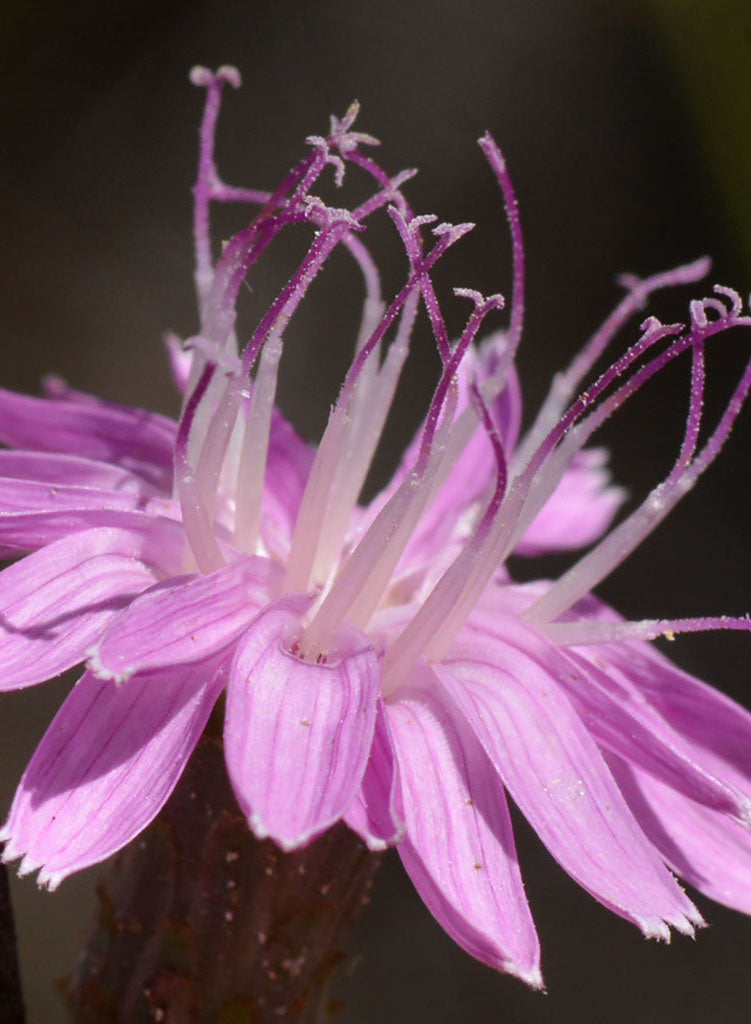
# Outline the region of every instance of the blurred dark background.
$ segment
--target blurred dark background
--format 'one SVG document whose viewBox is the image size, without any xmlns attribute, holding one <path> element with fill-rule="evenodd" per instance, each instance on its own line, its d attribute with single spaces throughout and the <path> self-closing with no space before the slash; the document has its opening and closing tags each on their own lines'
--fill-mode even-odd
<svg viewBox="0 0 751 1024">
<path fill-rule="evenodd" d="M 748 293 L 751 274 L 751 110 L 751 14 L 742 0 L 658 0 L 620 3 L 589 0 L 413 0 L 286 2 L 275 0 L 28 3 L 5 0 L 0 11 L 1 69 L 0 246 L 2 386 L 34 392 L 46 371 L 114 399 L 174 412 L 177 408 L 162 358 L 160 335 L 168 327 L 186 336 L 195 328 L 189 207 L 201 97 L 186 79 L 192 64 L 237 63 L 245 88 L 227 98 L 219 139 L 219 164 L 230 183 L 272 188 L 303 151 L 304 135 L 325 132 L 329 113 L 342 113 L 355 96 L 363 103 L 361 126 L 384 140 L 379 156 L 389 170 L 418 165 L 422 171 L 407 191 L 418 211 L 478 223 L 478 230 L 450 255 L 437 281 L 509 292 L 509 247 L 497 191 L 474 141 L 488 127 L 503 145 L 520 198 L 528 255 L 528 316 L 520 367 L 529 409 L 542 397 L 551 371 L 564 363 L 619 297 L 613 276 L 624 269 L 645 274 L 709 253 L 716 259 L 713 277 Z M 571 884 L 520 821 L 520 855 L 543 946 L 548 996 L 537 995 L 465 957 L 435 925 L 391 856 L 354 940 L 360 956 L 343 989 L 343 1024 L 438 1022 L 746 1022 L 751 922 L 698 898 L 710 927 L 693 943 L 678 936 L 669 948 L 649 943 Z M 601 589 L 629 618 L 749 611 L 748 450 L 751 427 L 746 413 L 721 460 L 657 534 Z M 356 324 L 360 282 L 342 256 L 313 292 L 308 307 L 290 332 L 280 395 L 285 410 L 312 440 L 322 427 Z M 51 979 L 67 971 L 89 919 L 95 870 L 68 881 L 54 896 L 38 892 L 30 879 L 13 886 L 30 1024 L 62 1021 Z M 604 432 L 619 480 L 637 497 L 666 473 L 681 437 L 688 371 L 683 365 L 638 400 Z M 3 815 L 18 777 L 71 680 L 2 698 Z M 716 635 L 681 639 L 669 653 L 684 666 L 748 704 L 748 638 Z M 423 323 L 402 392 L 404 414 L 391 426 L 381 469 L 391 466 L 429 391 L 434 363 Z M 728 394 L 749 347 L 740 334 L 711 355 L 709 413 Z M 246 316 L 280 287 L 296 249 L 275 253 L 256 277 Z M 404 260 L 385 229 L 374 240 L 386 260 L 386 288 L 400 285 Z M 689 294 L 655 300 L 654 310 L 666 318 L 684 316 Z M 462 306 L 447 301 L 450 322 L 458 328 Z M 243 220 L 221 217 L 223 238 Z M 552 561 L 534 571 L 557 572 L 565 562 Z"/>
</svg>

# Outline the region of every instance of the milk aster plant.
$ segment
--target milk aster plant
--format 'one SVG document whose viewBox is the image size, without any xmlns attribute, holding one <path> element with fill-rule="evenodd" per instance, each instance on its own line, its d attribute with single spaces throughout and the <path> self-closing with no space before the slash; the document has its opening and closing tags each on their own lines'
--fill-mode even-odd
<svg viewBox="0 0 751 1024">
<path fill-rule="evenodd" d="M 520 437 L 521 405 L 514 361 L 524 318 L 524 258 L 517 205 L 502 154 L 489 134 L 479 144 L 503 194 L 513 243 L 513 287 L 507 326 L 487 334 L 486 321 L 504 306 L 502 298 L 457 288 L 471 312 L 453 344 L 430 276 L 437 262 L 472 227 L 415 215 L 402 190 L 412 171 L 389 177 L 366 151 L 376 140 L 353 129 L 356 105 L 322 137 L 310 137 L 308 154 L 271 194 L 227 186 L 215 168 L 213 142 L 222 89 L 240 82 L 235 69 L 195 69 L 192 78 L 206 90 L 194 219 L 200 330 L 183 344 L 169 338 L 174 377 L 184 396 L 180 421 L 107 403 L 49 380 L 45 398 L 0 394 L 0 543 L 6 556 L 26 555 L 0 574 L 3 689 L 33 685 L 85 661 L 87 667 L 38 747 L 21 781 L 2 834 L 6 857 L 49 887 L 120 849 L 143 830 L 166 802 L 221 693 L 226 693 L 224 744 L 228 775 L 250 830 L 288 850 L 305 845 L 342 819 L 374 850 L 394 844 L 423 900 L 448 933 L 475 958 L 541 987 L 538 942 L 515 851 L 506 793 L 511 796 L 560 865 L 596 899 L 653 938 L 692 932 L 703 920 L 670 870 L 720 902 L 751 912 L 751 716 L 726 697 L 672 665 L 649 640 L 683 630 L 749 627 L 746 618 L 625 622 L 590 592 L 657 526 L 718 454 L 746 398 L 751 382 L 749 363 L 717 424 L 702 430 L 705 346 L 732 327 L 751 325 L 736 292 L 718 285 L 708 299 L 692 302 L 686 323 L 663 324 L 650 315 L 629 348 L 579 394 L 607 345 L 657 288 L 697 282 L 709 269 L 705 260 L 645 279 L 624 278 L 625 298 L 554 385 L 532 426 Z M 366 302 L 352 360 L 317 451 L 305 444 L 273 404 L 286 331 L 312 283 L 336 247 L 347 249 L 362 271 Z M 685 435 L 672 472 L 635 510 L 610 528 L 623 494 L 609 482 L 603 451 L 585 447 L 598 427 L 651 378 L 684 352 L 692 362 Z M 426 309 L 443 367 L 423 425 L 388 487 L 367 506 L 357 504 L 388 413 L 420 305 Z M 305 257 L 242 347 L 235 338 L 236 305 L 241 286 L 276 235 L 306 225 L 315 235 Z M 406 259 L 406 284 L 388 304 L 362 233 L 378 214 L 389 217 Z M 558 580 L 516 586 L 505 568 L 507 557 L 595 545 Z M 210 207 L 225 202 L 257 205 L 261 211 L 214 256 L 209 234 Z M 339 185 L 347 167 L 373 186 L 358 207 L 339 209 L 312 192 L 331 171 Z"/>
</svg>

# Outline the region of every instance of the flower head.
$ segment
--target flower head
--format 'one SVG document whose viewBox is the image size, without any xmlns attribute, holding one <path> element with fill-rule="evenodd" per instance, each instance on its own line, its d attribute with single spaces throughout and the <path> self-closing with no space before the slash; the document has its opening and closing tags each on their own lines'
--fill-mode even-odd
<svg viewBox="0 0 751 1024">
<path fill-rule="evenodd" d="M 502 192 L 513 239 L 514 277 L 508 325 L 475 344 L 505 300 L 459 287 L 471 307 L 460 337 L 451 343 L 431 275 L 436 263 L 473 225 L 450 225 L 414 213 L 402 190 L 413 171 L 390 176 L 364 150 L 377 140 L 354 129 L 357 105 L 308 142 L 311 150 L 271 194 L 225 185 L 214 163 L 213 142 L 222 90 L 240 83 L 235 69 L 194 69 L 192 80 L 206 89 L 194 218 L 200 330 L 183 344 L 167 339 L 175 379 L 184 396 L 180 422 L 99 401 L 52 380 L 43 399 L 0 393 L 0 437 L 11 449 L 0 453 L 0 543 L 6 556 L 33 552 L 0 574 L 4 689 L 35 684 L 85 661 L 88 665 L 28 765 L 3 832 L 6 854 L 49 886 L 121 848 L 150 822 L 167 800 L 220 694 L 226 690 L 225 751 L 230 780 L 251 829 L 288 849 L 303 845 L 342 819 L 374 850 L 394 844 L 427 906 L 459 944 L 485 962 L 541 986 L 537 937 L 521 879 L 505 794 L 509 793 L 561 866 L 599 901 L 652 936 L 668 939 L 670 926 L 690 934 L 702 919 L 668 868 L 720 901 L 750 911 L 751 715 L 672 665 L 648 641 L 662 634 L 705 628 L 750 628 L 746 618 L 624 622 L 590 592 L 655 528 L 717 455 L 751 387 L 750 363 L 715 428 L 700 447 L 705 344 L 731 327 L 751 325 L 734 290 L 717 286 L 712 297 L 692 303 L 687 324 L 645 319 L 635 343 L 577 397 L 579 387 L 614 336 L 657 288 L 696 282 L 709 270 L 705 260 L 643 280 L 625 278 L 626 297 L 551 389 L 532 427 L 520 438 L 521 404 L 514 359 L 524 323 L 524 257 L 518 208 L 504 159 L 490 134 L 479 143 Z M 274 405 L 286 328 L 335 248 L 345 247 L 362 270 L 366 298 L 353 358 L 317 450 L 304 443 Z M 684 352 L 690 354 L 692 370 L 686 433 L 673 470 L 637 509 L 609 530 L 623 495 L 609 480 L 604 451 L 585 447 L 596 429 L 647 381 Z M 420 304 L 427 310 L 442 369 L 422 427 L 388 487 L 365 507 L 359 497 L 391 405 Z M 309 251 L 242 347 L 235 330 L 238 293 L 255 264 L 282 231 L 313 226 Z M 408 263 L 404 286 L 388 304 L 362 233 L 378 214 L 390 217 Z M 504 566 L 509 555 L 579 548 L 597 542 L 561 579 L 517 586 Z M 261 210 L 214 258 L 208 229 L 212 203 L 251 203 Z M 354 209 L 340 209 L 317 196 L 329 167 L 339 186 L 347 168 L 361 172 L 371 189 Z"/>
</svg>

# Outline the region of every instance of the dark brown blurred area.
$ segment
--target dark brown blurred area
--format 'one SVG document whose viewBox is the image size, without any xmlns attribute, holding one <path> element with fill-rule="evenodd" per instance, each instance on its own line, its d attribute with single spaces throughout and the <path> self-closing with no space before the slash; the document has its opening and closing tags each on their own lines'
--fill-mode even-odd
<svg viewBox="0 0 751 1024">
<path fill-rule="evenodd" d="M 162 358 L 160 336 L 169 327 L 186 336 L 195 328 L 189 201 L 202 97 L 186 78 L 192 64 L 238 64 L 245 87 L 227 98 L 219 133 L 219 164 L 230 183 L 272 188 L 303 150 L 305 135 L 325 132 L 329 113 L 342 113 L 355 96 L 362 102 L 361 127 L 384 140 L 379 157 L 388 169 L 422 168 L 407 190 L 418 211 L 479 224 L 436 276 L 443 295 L 452 284 L 510 291 L 509 245 L 497 191 L 474 140 L 489 128 L 504 148 L 520 201 L 528 255 L 528 316 L 520 367 L 529 409 L 539 401 L 550 378 L 618 299 L 614 275 L 625 270 L 646 274 L 709 253 L 715 258 L 714 278 L 748 293 L 738 241 L 666 50 L 638 4 L 564 0 L 395 2 L 242 0 L 35 4 L 6 0 L 0 13 L 2 67 L 0 185 L 2 386 L 35 392 L 44 372 L 59 372 L 77 386 L 122 401 L 175 412 L 176 403 Z M 647 941 L 573 885 L 519 821 L 520 860 L 542 940 L 548 996 L 537 995 L 467 958 L 436 926 L 391 856 L 356 938 L 360 956 L 343 990 L 342 1024 L 488 1022 L 746 1022 L 751 921 L 699 898 L 711 930 L 665 947 Z M 630 618 L 749 612 L 748 450 L 751 427 L 747 412 L 721 459 L 681 508 L 600 591 Z M 291 327 L 280 392 L 284 409 L 312 440 L 320 430 L 355 332 L 360 282 L 342 257 Z M 27 879 L 13 887 L 30 1024 L 53 1024 L 64 1019 L 50 980 L 68 969 L 88 920 L 95 872 L 86 872 L 49 896 Z M 689 374 L 684 365 L 639 399 L 605 433 L 618 477 L 638 497 L 667 472 L 680 440 Z M 70 683 L 65 680 L 2 698 L 3 814 L 26 761 Z M 669 651 L 680 664 L 749 704 L 747 637 L 716 635 L 681 639 Z M 390 427 L 386 469 L 417 419 L 435 367 L 424 323 L 402 388 L 404 414 Z M 710 358 L 709 414 L 728 395 L 749 346 L 740 334 Z M 281 286 L 295 250 L 281 248 L 254 280 L 248 315 Z M 404 259 L 385 228 L 375 239 L 389 288 L 401 283 Z M 684 316 L 689 294 L 656 300 L 654 310 L 668 319 Z M 242 211 L 221 218 L 221 231 L 242 226 Z M 749 91 L 749 61 L 738 69 L 737 89 Z M 448 300 L 449 321 L 458 326 L 462 306 Z M 534 571 L 557 572 L 567 562 L 554 560 Z"/>
</svg>

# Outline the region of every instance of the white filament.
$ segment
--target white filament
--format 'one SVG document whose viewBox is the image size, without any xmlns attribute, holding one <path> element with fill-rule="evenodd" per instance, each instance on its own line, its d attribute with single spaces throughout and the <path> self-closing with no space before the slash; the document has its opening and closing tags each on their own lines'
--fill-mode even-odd
<svg viewBox="0 0 751 1024">
<path fill-rule="evenodd" d="M 456 402 L 456 388 L 452 387 L 447 398 L 443 422 L 436 432 L 426 465 L 421 473 L 414 469 L 382 510 L 343 566 L 303 637 L 302 646 L 307 652 L 324 650 L 345 616 L 362 628 L 366 626 L 387 588 L 394 570 L 423 511 L 430 492 L 433 475 L 437 468 Z"/>
<path fill-rule="evenodd" d="M 242 447 L 237 480 L 235 538 L 239 547 L 251 553 L 255 551 L 258 538 L 271 423 L 275 399 L 279 364 L 282 351 L 282 328 L 277 327 L 270 334 L 261 353 L 257 375 L 244 428 Z"/>
<path fill-rule="evenodd" d="M 387 352 L 383 365 L 371 383 L 368 379 L 355 393 L 352 404 L 352 416 L 344 449 L 333 485 L 314 561 L 313 578 L 322 583 L 328 578 L 340 554 L 342 543 L 377 447 L 392 403 L 400 375 L 409 350 L 409 339 L 419 300 L 419 293 L 415 292 L 407 300 L 397 333 Z M 361 378 L 371 365 L 376 368 L 375 353 L 363 367 Z"/>
</svg>

